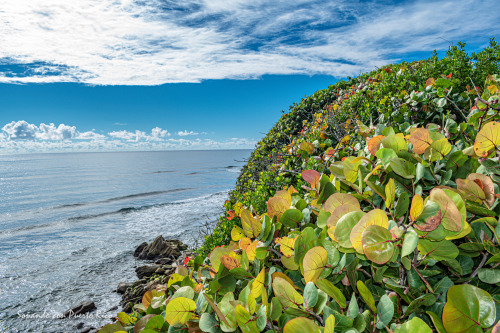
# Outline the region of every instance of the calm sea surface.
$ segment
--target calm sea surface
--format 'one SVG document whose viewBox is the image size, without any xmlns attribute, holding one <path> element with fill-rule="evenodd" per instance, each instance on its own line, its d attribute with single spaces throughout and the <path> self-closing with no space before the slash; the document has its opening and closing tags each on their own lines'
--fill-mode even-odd
<svg viewBox="0 0 500 333">
<path fill-rule="evenodd" d="M 119 303 L 120 296 L 113 292 L 120 281 L 130 282 L 136 279 L 134 267 L 142 263 L 135 261 L 132 255 L 134 248 L 144 241 L 151 241 L 158 235 L 179 239 L 192 246 L 198 237 L 199 226 L 208 221 L 216 221 L 229 190 L 233 188 L 240 169 L 250 154 L 250 150 L 196 151 L 38 154 L 22 155 L 0 155 L 0 332 L 76 332 L 75 326 L 80 322 L 96 327 L 110 321 L 103 319 L 51 319 L 59 314 L 85 300 L 95 301 L 100 315 L 109 318 L 120 310 L 108 311 Z"/>
</svg>

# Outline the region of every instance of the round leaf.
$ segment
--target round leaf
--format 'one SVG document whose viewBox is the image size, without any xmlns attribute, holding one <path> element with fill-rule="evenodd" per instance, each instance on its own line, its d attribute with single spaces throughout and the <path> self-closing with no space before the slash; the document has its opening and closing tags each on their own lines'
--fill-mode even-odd
<svg viewBox="0 0 500 333">
<path fill-rule="evenodd" d="M 491 150 L 496 148 L 500 143 L 500 123 L 496 122 L 489 122 L 483 126 L 476 136 L 474 146 L 474 150 L 477 156 L 483 157 L 488 155 Z"/>
<path fill-rule="evenodd" d="M 369 212 L 362 217 L 359 221 L 352 229 L 350 236 L 350 240 L 351 244 L 355 249 L 358 253 L 363 254 L 363 247 L 361 239 L 362 238 L 362 234 L 367 227 L 373 225 L 377 225 L 387 229 L 389 224 L 388 222 L 388 218 L 385 212 L 379 209 L 374 209 Z"/>
<path fill-rule="evenodd" d="M 380 226 L 376 225 L 371 225 L 366 228 L 363 233 L 362 236 L 363 251 L 368 259 L 380 265 L 384 264 L 392 258 L 394 251 L 394 246 L 392 242 L 392 235 L 389 230 Z"/>
<path fill-rule="evenodd" d="M 306 283 L 311 282 L 315 282 L 319 277 L 323 271 L 327 263 L 328 255 L 327 251 L 323 247 L 317 246 L 310 249 L 305 255 L 303 259 L 304 277 Z"/>
<path fill-rule="evenodd" d="M 180 297 L 173 299 L 167 304 L 165 311 L 165 317 L 170 326 L 182 325 L 186 324 L 189 320 L 193 316 L 196 309 L 196 303 L 192 300 L 187 298 Z"/>
<path fill-rule="evenodd" d="M 463 332 L 468 333 L 479 332 L 483 332 L 483 328 L 488 328 L 494 324 L 496 316 L 496 312 L 494 300 L 489 293 L 477 287 L 465 284 L 467 285 L 456 285 L 449 288 L 447 295 L 447 301 L 444 307 L 442 316 L 444 327 L 448 333 L 454 333 Z"/>
<path fill-rule="evenodd" d="M 305 332 L 312 333 L 319 333 L 321 332 L 319 326 L 312 320 L 307 318 L 301 317 L 297 317 L 287 322 L 287 323 L 284 328 L 283 333 L 301 333 Z"/>
</svg>

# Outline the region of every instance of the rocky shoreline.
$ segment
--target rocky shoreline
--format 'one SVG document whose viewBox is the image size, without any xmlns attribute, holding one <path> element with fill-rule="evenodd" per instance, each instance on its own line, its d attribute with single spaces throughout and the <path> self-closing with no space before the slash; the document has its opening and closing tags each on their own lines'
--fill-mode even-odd
<svg viewBox="0 0 500 333">
<path fill-rule="evenodd" d="M 141 302 L 144 294 L 148 291 L 154 290 L 159 286 L 167 284 L 171 275 L 177 271 L 187 257 L 195 257 L 196 253 L 188 250 L 188 246 L 175 239 L 166 239 L 160 235 L 153 240 L 150 244 L 144 242 L 135 249 L 133 256 L 140 260 L 150 261 L 145 265 L 138 266 L 135 270 L 138 278 L 135 282 L 120 282 L 117 287 L 116 292 L 123 295 L 119 305 L 122 307 L 122 312 L 128 313 L 132 312 L 134 305 Z M 77 314 L 81 316 L 97 309 L 94 302 L 86 301 L 65 312 L 65 317 L 73 316 Z M 85 323 L 79 322 L 76 327 L 80 333 L 98 332 L 99 329 L 92 327 L 85 327 Z M 113 316 L 110 320 L 116 320 Z"/>
</svg>

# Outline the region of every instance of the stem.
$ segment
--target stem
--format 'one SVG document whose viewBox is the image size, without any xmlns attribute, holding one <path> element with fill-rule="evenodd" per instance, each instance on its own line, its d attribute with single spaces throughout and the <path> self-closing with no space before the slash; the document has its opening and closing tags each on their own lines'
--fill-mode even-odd
<svg viewBox="0 0 500 333">
<path fill-rule="evenodd" d="M 487 260 L 488 256 L 488 252 L 485 252 L 483 255 L 483 257 L 479 265 L 472 274 L 471 273 L 470 279 L 463 283 L 469 283 L 478 273 L 479 269 L 483 267 Z"/>
</svg>

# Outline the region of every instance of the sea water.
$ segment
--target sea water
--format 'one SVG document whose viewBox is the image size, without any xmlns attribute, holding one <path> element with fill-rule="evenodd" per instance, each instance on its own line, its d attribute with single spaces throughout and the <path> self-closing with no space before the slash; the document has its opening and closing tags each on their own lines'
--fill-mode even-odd
<svg viewBox="0 0 500 333">
<path fill-rule="evenodd" d="M 78 153 L 0 155 L 0 332 L 76 332 L 75 326 L 79 323 L 96 327 L 110 322 L 110 318 L 122 309 L 112 309 L 119 305 L 120 295 L 113 292 L 119 283 L 136 281 L 135 267 L 144 263 L 135 260 L 132 254 L 135 247 L 145 241 L 149 242 L 159 235 L 179 239 L 190 246 L 196 246 L 201 226 L 207 223 L 214 224 L 222 212 L 223 204 L 234 185 L 240 169 L 250 154 L 250 150 Z M 94 301 L 98 309 L 86 318 L 58 319 L 63 312 L 86 300 Z"/>
</svg>

